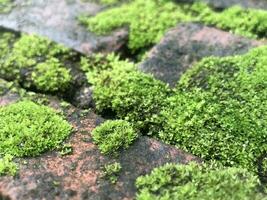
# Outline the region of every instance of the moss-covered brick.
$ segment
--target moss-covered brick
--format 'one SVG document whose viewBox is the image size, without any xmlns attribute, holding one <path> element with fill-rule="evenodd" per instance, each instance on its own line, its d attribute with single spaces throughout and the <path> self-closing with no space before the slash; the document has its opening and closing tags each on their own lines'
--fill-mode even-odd
<svg viewBox="0 0 267 200">
<path fill-rule="evenodd" d="M 215 161 L 225 166 L 231 166 L 245 168 L 256 173 L 258 168 L 257 163 L 258 159 L 266 154 L 267 150 L 267 77 L 267 46 L 257 48 L 242 56 L 222 58 L 212 57 L 204 59 L 185 73 L 177 87 L 176 95 L 167 99 L 166 106 L 161 113 L 161 117 L 163 130 L 160 131 L 159 138 L 167 142 L 194 154 L 208 161 Z"/>
<path fill-rule="evenodd" d="M 103 11 L 92 17 L 81 16 L 79 19 L 89 30 L 101 35 L 106 34 L 115 29 L 125 26 L 129 27 L 129 40 L 128 47 L 134 52 L 149 46 L 157 42 L 169 28 L 174 27 L 177 23 L 191 21 L 199 22 L 215 26 L 224 30 L 230 31 L 234 33 L 248 37 L 257 38 L 265 38 L 267 30 L 267 11 L 263 10 L 249 9 L 242 8 L 239 6 L 235 6 L 220 12 L 212 10 L 207 4 L 198 2 L 192 4 L 186 3 L 178 3 L 176 4 L 169 0 L 134 0 L 116 7 L 112 7 Z"/>
<path fill-rule="evenodd" d="M 70 50 L 45 38 L 34 35 L 22 35 L 19 39 L 14 39 L 15 35 L 11 33 L 0 33 L 0 41 L 4 41 L 0 45 L 0 49 L 2 50 L 0 58 L 0 77 L 9 80 L 15 80 L 19 82 L 23 82 L 23 87 L 33 87 L 40 91 L 52 93 L 54 92 L 63 91 L 70 85 L 72 78 L 71 80 L 70 70 L 63 64 L 71 57 L 72 53 Z"/>
<path fill-rule="evenodd" d="M 184 200 L 204 200 L 208 199 L 219 200 L 260 200 L 267 199 L 266 195 L 259 192 L 259 181 L 257 177 L 251 174 L 245 169 L 231 168 L 227 168 L 213 169 L 204 165 L 205 166 L 199 166 L 193 163 L 186 165 L 167 164 L 161 167 L 154 169 L 151 174 L 139 177 L 136 182 L 136 185 L 138 189 L 137 200 L 177 200 L 175 199 Z"/>
</svg>

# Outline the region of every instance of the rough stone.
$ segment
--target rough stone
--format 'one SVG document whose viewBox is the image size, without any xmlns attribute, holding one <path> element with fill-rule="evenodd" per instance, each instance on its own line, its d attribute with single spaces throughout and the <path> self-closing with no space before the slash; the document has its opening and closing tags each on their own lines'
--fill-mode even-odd
<svg viewBox="0 0 267 200">
<path fill-rule="evenodd" d="M 158 44 L 148 53 L 148 57 L 141 63 L 139 68 L 144 72 L 153 74 L 157 78 L 165 82 L 170 84 L 170 86 L 175 86 L 175 85 L 183 73 L 194 63 L 208 56 L 226 56 L 246 53 L 251 48 L 261 45 L 264 42 L 261 42 L 234 35 L 230 33 L 215 28 L 193 23 L 185 23 L 179 25 L 168 32 Z"/>
<path fill-rule="evenodd" d="M 206 2 L 210 5 L 216 9 L 223 9 L 236 5 L 243 6 L 241 7 L 248 8 L 265 9 L 267 9 L 267 1 L 265 0 L 203 0 Z"/>
<path fill-rule="evenodd" d="M 22 32 L 33 33 L 47 37 L 56 42 L 61 43 L 68 47 L 85 54 L 90 54 L 93 52 L 101 52 L 106 53 L 115 51 L 119 51 L 127 44 L 128 32 L 126 29 L 121 29 L 112 33 L 107 36 L 97 36 L 78 23 L 77 17 L 82 14 L 90 15 L 94 15 L 101 11 L 104 7 L 92 2 L 83 2 L 80 0 L 46 0 L 48 1 L 40 0 L 29 1 L 21 0 L 15 0 L 13 9 L 8 13 L 0 14 L 0 26 Z"/>
<path fill-rule="evenodd" d="M 265 0 L 201 0 L 202 1 L 207 3 L 212 7 L 215 9 L 220 10 L 228 8 L 232 6 L 238 5 L 243 7 L 246 8 L 266 9 L 267 9 L 267 1 Z M 180 3 L 192 3 L 200 0 L 175 0 L 174 0 L 175 2 Z"/>
</svg>

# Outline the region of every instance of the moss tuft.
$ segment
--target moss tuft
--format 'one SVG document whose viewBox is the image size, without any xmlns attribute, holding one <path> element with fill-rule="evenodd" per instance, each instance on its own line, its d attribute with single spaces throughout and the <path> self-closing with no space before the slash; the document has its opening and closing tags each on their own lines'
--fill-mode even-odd
<svg viewBox="0 0 267 200">
<path fill-rule="evenodd" d="M 252 38 L 265 38 L 267 35 L 267 11 L 263 10 L 251 9 L 245 9 L 239 6 L 234 6 L 227 9 L 220 13 L 213 12 L 209 12 L 201 16 L 201 21 L 209 25 L 213 25 L 221 29 L 225 30 L 230 31 L 236 34 Z"/>
<path fill-rule="evenodd" d="M 48 107 L 36 104 L 32 102 L 28 101 L 22 101 L 4 107 L 0 107 L 0 151 L 0 155 L 4 155 L 9 154 L 13 156 L 19 157 L 28 156 L 34 156 L 38 155 L 43 152 L 54 148 L 62 142 L 71 132 L 72 128 L 70 124 L 66 121 L 52 109 Z"/>
<path fill-rule="evenodd" d="M 154 121 L 154 116 L 158 114 L 162 105 L 164 104 L 164 100 L 170 91 L 167 85 L 162 82 L 155 79 L 150 75 L 144 74 L 138 71 L 129 63 L 117 62 L 119 63 L 115 63 L 112 70 L 106 70 L 94 78 L 94 91 L 93 96 L 96 103 L 96 107 L 99 112 L 102 112 L 106 110 L 110 110 L 114 112 L 118 118 L 128 121 L 134 124 L 136 128 L 140 129 L 145 132 L 151 132 L 150 128 Z"/>
<path fill-rule="evenodd" d="M 8 80 L 12 80 L 23 81 L 23 85 L 26 87 L 34 87 L 44 92 L 50 92 L 63 91 L 70 84 L 71 78 L 69 71 L 63 64 L 67 58 L 72 54 L 68 49 L 49 40 L 45 38 L 32 35 L 24 35 L 20 38 L 13 42 L 14 35 L 2 34 L 0 36 L 0 40 L 4 40 L 4 43 L 0 45 L 0 49 L 2 50 L 3 54 L 1 54 L 0 61 L 1 68 L 0 71 L 0 76 Z M 33 76 L 28 77 L 31 73 Z"/>
<path fill-rule="evenodd" d="M 8 154 L 6 155 L 2 158 L 0 160 L 0 176 L 5 175 L 9 175 L 13 176 L 16 175 L 18 167 L 17 166 L 12 160 L 13 160 L 13 156 L 12 156 Z"/>
<path fill-rule="evenodd" d="M 245 168 L 253 172 L 257 171 L 256 160 L 267 152 L 267 139 L 266 135 L 267 131 L 267 62 L 267 47 L 260 47 L 242 56 L 222 58 L 212 57 L 204 59 L 184 74 L 179 84 L 175 95 L 167 99 L 166 106 L 161 113 L 163 124 L 163 129 L 158 136 L 163 140 L 186 150 L 209 161 L 214 160 L 225 166 L 231 166 Z"/>
<path fill-rule="evenodd" d="M 137 200 L 173 200 L 177 199 L 182 200 L 194 200 L 205 199 L 222 200 L 220 199 L 229 200 L 248 200 L 255 199 L 253 200 L 267 199 L 267 197 L 258 192 L 259 181 L 256 176 L 249 173 L 243 169 L 234 168 L 214 169 L 204 166 L 199 166 L 193 163 L 186 165 L 182 165 L 166 164 L 165 166 L 154 169 L 151 174 L 139 177 L 136 182 L 137 187 L 139 191 L 137 196 Z"/>
<path fill-rule="evenodd" d="M 129 147 L 138 136 L 137 132 L 135 131 L 130 123 L 126 121 L 120 120 L 116 120 L 114 121 L 107 121 L 100 126 L 94 129 L 92 133 L 93 139 L 96 144 L 97 144 L 101 152 L 101 153 L 108 154 L 116 153 L 119 149 L 125 149 Z"/>
<path fill-rule="evenodd" d="M 52 92 L 63 91 L 68 88 L 72 78 L 69 70 L 62 66 L 59 60 L 55 58 L 52 58 L 47 60 L 43 63 L 39 63 L 36 67 L 32 74 L 32 77 L 34 84 L 38 90 L 48 92 Z"/>
<path fill-rule="evenodd" d="M 105 178 L 107 178 L 110 182 L 114 184 L 115 183 L 117 182 L 119 174 L 122 168 L 120 163 L 116 162 L 115 163 L 109 164 L 104 166 L 104 174 Z"/>
</svg>

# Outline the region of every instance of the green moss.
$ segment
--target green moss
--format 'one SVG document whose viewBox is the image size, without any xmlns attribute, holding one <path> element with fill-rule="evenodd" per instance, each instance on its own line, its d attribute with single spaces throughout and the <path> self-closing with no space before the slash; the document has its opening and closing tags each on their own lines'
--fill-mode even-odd
<svg viewBox="0 0 267 200">
<path fill-rule="evenodd" d="M 118 56 L 113 53 L 107 55 L 99 54 L 94 54 L 90 56 L 85 57 L 81 57 L 80 64 L 81 71 L 88 72 L 87 77 L 88 75 L 88 81 L 92 83 L 95 76 L 98 76 L 102 71 L 107 70 L 112 70 L 114 65 L 123 65 L 127 66 L 124 68 L 134 68 L 132 63 L 131 65 L 127 60 L 124 61 L 120 60 L 119 56 Z"/>
<path fill-rule="evenodd" d="M 11 80 L 16 80 L 21 81 L 23 72 L 32 72 L 33 77 L 27 77 L 23 83 L 25 87 L 32 87 L 32 85 L 38 89 L 47 92 L 52 92 L 61 91 L 65 89 L 70 84 L 71 78 L 68 70 L 64 66 L 65 60 L 71 56 L 71 52 L 67 49 L 62 46 L 55 43 L 45 38 L 32 35 L 24 35 L 20 38 L 11 46 L 9 44 L 9 40 L 13 40 L 13 36 L 4 37 L 4 35 L 1 35 L 0 40 L 7 41 L 2 45 L 0 47 L 2 51 L 3 48 L 3 53 L 1 58 L 0 65 L 1 65 L 0 76 L 6 79 Z"/>
<path fill-rule="evenodd" d="M 259 181 L 256 176 L 249 173 L 243 169 L 234 168 L 214 169 L 204 166 L 199 166 L 195 164 L 183 165 L 166 164 L 165 166 L 153 169 L 151 174 L 139 177 L 136 182 L 137 187 L 139 191 L 137 196 L 137 200 L 195 200 L 205 199 L 222 200 L 254 200 L 267 199 L 267 197 L 258 192 Z"/>
<path fill-rule="evenodd" d="M 160 113 L 163 118 L 163 129 L 158 136 L 163 140 L 186 150 L 208 161 L 214 160 L 225 166 L 232 166 L 245 168 L 256 173 L 257 169 L 256 163 L 257 159 L 267 151 L 267 139 L 266 135 L 267 129 L 267 56 L 267 47 L 260 47 L 242 56 L 219 58 L 213 57 L 204 59 L 184 74 L 178 86 L 176 94 L 168 99 L 166 108 Z"/>
<path fill-rule="evenodd" d="M 92 18 L 88 18 L 83 16 L 78 19 L 89 28 L 88 29 L 98 34 L 104 34 L 108 33 L 114 29 L 119 28 L 123 26 L 128 25 L 130 30 L 129 41 L 129 48 L 134 51 L 158 42 L 167 29 L 171 27 L 176 25 L 180 21 L 188 21 L 192 18 L 186 14 L 182 9 L 171 2 L 162 0 L 134 0 L 128 4 L 124 4 L 119 7 L 110 9 L 100 13 Z"/>
<path fill-rule="evenodd" d="M 113 182 L 113 184 L 117 182 L 119 174 L 122 168 L 120 163 L 116 162 L 115 163 L 109 164 L 104 166 L 104 177 L 108 179 L 112 184 Z"/>
<path fill-rule="evenodd" d="M 13 1 L 11 0 L 0 0 L 0 15 L 2 13 L 6 13 L 10 12 L 14 5 L 13 6 Z"/>
<path fill-rule="evenodd" d="M 237 34 L 249 37 L 258 38 L 266 37 L 267 27 L 267 11 L 252 9 L 247 9 L 236 6 L 232 7 L 221 12 L 217 12 L 208 7 L 206 4 L 197 2 L 192 4 L 184 3 L 176 4 L 168 0 L 134 0 L 127 4 L 123 4 L 118 7 L 108 9 L 92 17 L 81 16 L 79 19 L 83 24 L 87 26 L 89 30 L 101 35 L 106 34 L 115 29 L 125 26 L 129 26 L 129 48 L 134 52 L 138 50 L 151 45 L 157 43 L 166 31 L 180 22 L 195 21 L 205 23 L 209 25 L 213 25 L 224 30 L 230 31 Z"/>
<path fill-rule="evenodd" d="M 13 156 L 12 156 L 8 154 L 6 155 L 2 158 L 0 160 L 0 176 L 5 175 L 9 175 L 13 176 L 16 175 L 18 167 L 17 166 L 12 160 L 13 160 Z"/>
<path fill-rule="evenodd" d="M 116 120 L 114 121 L 107 121 L 100 126 L 94 129 L 92 133 L 93 139 L 96 144 L 97 144 L 101 152 L 101 153 L 108 154 L 116 153 L 119 149 L 125 149 L 129 147 L 138 136 L 137 132 L 135 131 L 130 123 L 126 121 L 120 120 Z"/>
<path fill-rule="evenodd" d="M 63 144 L 65 145 L 61 145 L 58 149 L 59 150 L 59 154 L 62 156 L 69 155 L 73 153 L 73 146 L 72 148 L 71 144 Z"/>
<path fill-rule="evenodd" d="M 94 78 L 94 90 L 93 97 L 95 101 L 97 110 L 101 112 L 106 110 L 110 110 L 114 112 L 118 118 L 128 121 L 134 124 L 136 128 L 141 129 L 146 132 L 149 132 L 150 125 L 153 125 L 155 116 L 159 111 L 164 102 L 163 101 L 170 92 L 168 86 L 162 82 L 155 79 L 150 75 L 144 74 L 134 69 L 131 63 L 123 62 L 116 62 L 113 67 L 113 70 L 106 70 Z"/>
<path fill-rule="evenodd" d="M 232 32 L 236 34 L 252 38 L 265 38 L 267 35 L 267 11 L 263 10 L 249 9 L 245 9 L 239 6 L 235 6 L 228 9 L 227 9 L 220 13 L 212 12 L 206 12 L 208 13 L 202 15 L 201 18 L 202 21 L 209 25 L 213 25 L 224 30 L 227 30 Z"/>
<path fill-rule="evenodd" d="M 28 156 L 34 156 L 38 155 L 43 152 L 54 148 L 62 142 L 71 132 L 72 128 L 70 124 L 66 121 L 52 109 L 48 107 L 36 104 L 32 102 L 28 101 L 24 101 L 2 107 L 0 107 L 0 151 L 0 155 L 4 155 L 9 154 L 13 156 L 19 157 Z"/>
<path fill-rule="evenodd" d="M 63 91 L 68 88 L 72 78 L 69 70 L 62 66 L 59 60 L 55 58 L 52 58 L 47 60 L 43 63 L 39 63 L 32 74 L 32 77 L 34 84 L 38 90 L 49 92 Z"/>
</svg>

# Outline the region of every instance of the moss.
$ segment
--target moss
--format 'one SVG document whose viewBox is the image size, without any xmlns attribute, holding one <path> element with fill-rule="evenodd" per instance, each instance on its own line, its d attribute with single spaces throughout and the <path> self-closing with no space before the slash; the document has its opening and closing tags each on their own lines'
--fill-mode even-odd
<svg viewBox="0 0 267 200">
<path fill-rule="evenodd" d="M 127 4 L 124 4 L 119 7 L 110 9 L 100 13 L 92 18 L 88 18 L 83 16 L 78 19 L 89 28 L 88 29 L 98 34 L 106 34 L 116 28 L 119 28 L 123 26 L 128 25 L 130 30 L 129 41 L 129 48 L 134 51 L 158 42 L 167 29 L 175 25 L 181 20 L 186 21 L 191 20 L 191 17 L 186 14 L 182 9 L 171 2 L 162 0 L 135 0 Z"/>
<path fill-rule="evenodd" d="M 163 101 L 170 92 L 168 86 L 162 82 L 155 79 L 150 75 L 144 74 L 136 70 L 131 63 L 123 62 L 114 62 L 112 70 L 107 70 L 103 71 L 97 76 L 93 80 L 94 91 L 93 96 L 98 111 L 102 112 L 106 110 L 110 110 L 114 112 L 118 118 L 128 121 L 134 124 L 136 128 L 140 129 L 145 132 L 151 132 L 150 128 L 154 122 L 154 116 L 157 115 L 164 102 Z"/>
<path fill-rule="evenodd" d="M 262 38 L 266 37 L 267 23 L 267 11 L 252 9 L 247 9 L 236 6 L 232 7 L 221 12 L 217 12 L 208 7 L 206 4 L 197 2 L 192 4 L 184 3 L 176 4 L 168 0 L 134 0 L 127 4 L 123 4 L 118 7 L 113 7 L 102 12 L 93 17 L 81 16 L 79 19 L 83 24 L 87 26 L 89 30 L 101 35 L 106 34 L 115 29 L 125 26 L 129 26 L 129 48 L 134 52 L 138 50 L 149 46 L 158 42 L 159 40 L 168 29 L 175 26 L 179 22 L 195 21 L 205 23 L 209 25 L 213 25 L 219 28 L 241 35 L 254 38 Z"/>
<path fill-rule="evenodd" d="M 138 136 L 137 132 L 135 131 L 130 123 L 126 121 L 120 120 L 117 120 L 113 121 L 107 121 L 100 126 L 94 129 L 92 133 L 93 139 L 94 141 L 98 146 L 101 152 L 102 153 L 107 154 L 111 154 L 115 153 L 120 149 L 125 149 L 129 147 Z"/>
<path fill-rule="evenodd" d="M 0 63 L 1 65 L 0 76 L 6 79 L 10 80 L 14 80 L 23 81 L 24 87 L 35 87 L 40 90 L 44 92 L 52 92 L 61 91 L 65 89 L 70 82 L 71 78 L 68 70 L 65 68 L 63 63 L 71 56 L 71 52 L 66 48 L 51 41 L 45 38 L 32 35 L 24 35 L 20 38 L 11 46 L 9 44 L 12 39 L 11 35 L 9 40 L 2 35 L 0 40 L 5 40 L 6 42 L 2 45 L 0 47 L 3 51 L 2 57 Z M 25 74 L 33 74 L 33 77 L 27 77 L 25 80 Z"/>
<path fill-rule="evenodd" d="M 125 61 L 120 60 L 119 56 L 118 56 L 113 53 L 106 55 L 99 53 L 98 54 L 94 54 L 90 56 L 85 57 L 81 57 L 80 64 L 81 71 L 88 72 L 87 77 L 88 75 L 88 81 L 92 83 L 95 76 L 98 76 L 102 71 L 107 70 L 112 70 L 114 65 L 118 64 L 127 66 L 127 67 L 124 68 L 129 68 L 128 65 L 131 68 L 134 68 L 132 64 L 130 64 L 127 60 Z"/>
<path fill-rule="evenodd" d="M 0 0 L 0 14 L 5 13 L 6 13 L 10 12 L 14 5 L 13 6 L 13 1 L 11 0 Z"/>
<path fill-rule="evenodd" d="M 261 47 L 250 51 L 247 55 L 233 57 L 221 58 L 214 57 L 206 58 L 197 64 L 190 70 L 185 73 L 178 85 L 176 95 L 167 99 L 166 106 L 161 113 L 163 124 L 163 129 L 158 136 L 163 140 L 186 150 L 208 161 L 214 160 L 225 166 L 231 166 L 245 168 L 253 172 L 257 171 L 256 160 L 267 151 L 267 140 L 266 136 L 267 128 L 266 120 L 267 112 L 267 47 Z"/>
<path fill-rule="evenodd" d="M 12 160 L 13 160 L 13 156 L 12 156 L 8 154 L 6 155 L 2 158 L 0 160 L 0 176 L 5 175 L 9 175 L 13 176 L 16 175 L 18 167 L 17 166 Z"/>
<path fill-rule="evenodd" d="M 104 166 L 104 177 L 109 180 L 113 184 L 117 182 L 119 174 L 122 168 L 120 163 L 116 162 L 115 163 L 109 164 Z"/>
<path fill-rule="evenodd" d="M 13 156 L 19 157 L 28 156 L 34 156 L 38 155 L 43 152 L 54 148 L 62 142 L 71 132 L 72 128 L 70 124 L 66 121 L 52 109 L 48 107 L 36 104 L 32 102 L 28 101 L 22 101 L 4 107 L 0 107 L 0 151 L 0 155 L 4 155 L 9 154 Z"/>
<path fill-rule="evenodd" d="M 62 156 L 71 155 L 73 152 L 73 146 L 72 148 L 71 144 L 65 144 L 63 145 L 62 145 L 58 148 L 60 156 L 61 155 Z"/>
<path fill-rule="evenodd" d="M 70 74 L 70 71 L 63 66 L 61 64 L 59 60 L 55 58 L 52 58 L 47 60 L 43 63 L 39 63 L 32 74 L 32 77 L 34 84 L 38 90 L 48 92 L 52 92 L 63 91 L 68 88 L 72 78 Z"/>
<path fill-rule="evenodd" d="M 267 11 L 263 10 L 253 9 L 245 9 L 239 6 L 236 6 L 229 8 L 220 13 L 213 12 L 209 12 L 201 16 L 201 21 L 202 21 L 209 25 L 213 25 L 224 30 L 227 30 L 232 32 L 236 34 L 252 38 L 265 38 L 267 35 Z"/>
<path fill-rule="evenodd" d="M 255 199 L 253 200 L 267 199 L 266 196 L 258 192 L 259 181 L 256 176 L 249 173 L 243 169 L 234 168 L 212 169 L 206 166 L 199 166 L 193 163 L 186 165 L 167 164 L 164 166 L 154 169 L 151 174 L 139 177 L 136 182 L 137 187 L 139 191 L 137 195 L 137 200 L 173 200 L 177 199 L 182 200 L 194 200 L 205 199 L 222 200 L 220 199 L 229 200 L 248 200 Z"/>
</svg>

